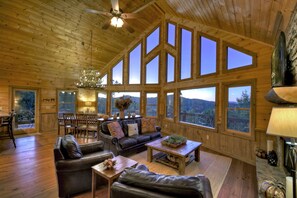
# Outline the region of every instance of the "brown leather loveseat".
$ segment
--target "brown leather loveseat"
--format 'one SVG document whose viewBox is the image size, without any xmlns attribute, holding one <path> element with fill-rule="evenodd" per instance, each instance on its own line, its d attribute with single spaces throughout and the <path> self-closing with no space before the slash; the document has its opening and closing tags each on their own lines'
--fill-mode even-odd
<svg viewBox="0 0 297 198">
<path fill-rule="evenodd" d="M 144 165 L 142 165 L 135 168 L 126 168 L 119 178 L 117 182 L 113 183 L 111 190 L 111 198 L 120 198 L 124 197 L 135 198 L 176 198 L 180 197 L 193 198 L 213 198 L 210 183 L 207 177 L 202 175 L 192 176 L 174 176 L 158 174 L 150 172 Z"/>
</svg>

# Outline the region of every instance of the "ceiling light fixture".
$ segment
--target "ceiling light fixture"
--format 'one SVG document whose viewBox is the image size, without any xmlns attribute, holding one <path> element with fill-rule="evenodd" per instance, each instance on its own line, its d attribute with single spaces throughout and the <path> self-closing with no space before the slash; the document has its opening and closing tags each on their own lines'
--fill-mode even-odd
<svg viewBox="0 0 297 198">
<path fill-rule="evenodd" d="M 117 28 L 121 28 L 122 27 L 124 23 L 122 19 L 119 17 L 114 16 L 111 20 L 111 25 Z"/>
<path fill-rule="evenodd" d="M 75 84 L 77 88 L 96 89 L 104 89 L 105 87 L 106 86 L 102 84 L 103 81 L 101 77 L 100 79 L 100 72 L 92 67 L 92 32 L 91 30 L 91 39 L 90 43 L 91 49 L 91 63 L 90 67 L 81 71 L 81 75 L 79 78 L 79 82 L 76 82 Z"/>
</svg>

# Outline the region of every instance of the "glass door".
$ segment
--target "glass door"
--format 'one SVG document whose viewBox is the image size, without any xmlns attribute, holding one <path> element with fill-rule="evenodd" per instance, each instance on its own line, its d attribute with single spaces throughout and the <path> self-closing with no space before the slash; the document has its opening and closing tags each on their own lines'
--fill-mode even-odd
<svg viewBox="0 0 297 198">
<path fill-rule="evenodd" d="M 13 108 L 16 114 L 15 119 L 15 124 L 14 126 L 15 130 L 20 130 L 35 129 L 36 125 L 36 90 L 18 89 L 14 89 L 13 92 Z"/>
</svg>

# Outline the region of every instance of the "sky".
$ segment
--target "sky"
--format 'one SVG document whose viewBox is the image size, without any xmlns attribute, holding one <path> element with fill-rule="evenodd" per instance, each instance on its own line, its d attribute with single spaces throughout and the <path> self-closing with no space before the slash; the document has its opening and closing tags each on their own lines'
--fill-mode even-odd
<svg viewBox="0 0 297 198">
<path fill-rule="evenodd" d="M 216 62 L 217 58 L 216 49 L 217 45 L 216 41 L 201 36 L 201 50 L 200 54 L 201 60 L 201 75 L 211 74 L 216 72 Z M 182 28 L 181 33 L 181 79 L 186 79 L 191 77 L 192 47 L 192 32 Z M 142 47 L 140 42 L 129 54 L 129 68 L 133 68 L 129 70 L 129 84 L 140 84 L 141 61 Z M 227 49 L 227 60 L 228 69 L 232 69 L 252 64 L 252 56 L 229 47 Z M 146 75 L 146 83 L 151 84 L 158 83 L 159 73 L 159 56 L 156 56 L 147 63 L 145 63 Z M 207 88 L 203 89 L 196 89 L 189 91 L 184 90 L 183 96 L 190 98 L 196 98 L 213 101 L 215 99 L 214 95 L 215 91 L 211 88 Z M 147 54 L 159 45 L 160 35 L 160 29 L 158 26 L 146 39 L 146 52 Z M 174 80 L 174 64 L 176 58 L 167 53 L 167 81 L 170 82 Z M 122 83 L 123 61 L 120 61 L 113 69 L 113 79 Z M 175 47 L 176 25 L 168 23 L 168 33 L 167 42 Z M 232 95 L 228 96 L 230 101 L 236 101 L 236 98 L 241 97 L 243 89 L 242 87 L 237 89 L 232 87 Z M 249 92 L 249 88 L 245 87 Z"/>
</svg>

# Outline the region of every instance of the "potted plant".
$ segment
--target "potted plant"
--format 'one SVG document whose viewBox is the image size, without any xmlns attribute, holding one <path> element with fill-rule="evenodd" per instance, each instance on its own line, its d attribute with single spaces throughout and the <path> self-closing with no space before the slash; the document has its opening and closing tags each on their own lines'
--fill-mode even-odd
<svg viewBox="0 0 297 198">
<path fill-rule="evenodd" d="M 182 136 L 176 135 L 172 135 L 170 136 L 161 142 L 163 146 L 164 145 L 172 147 L 177 147 L 181 145 L 186 144 L 187 140 L 187 138 Z"/>
</svg>

